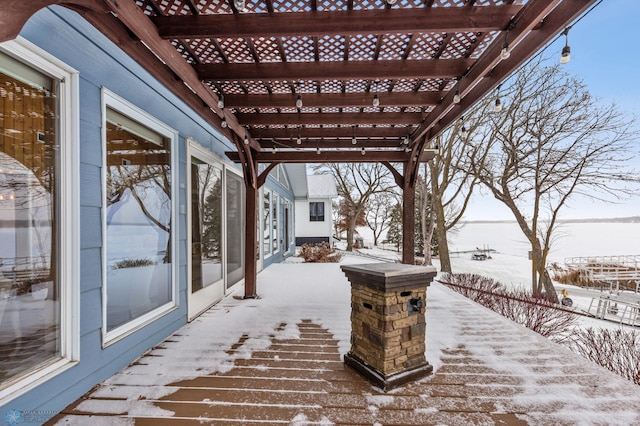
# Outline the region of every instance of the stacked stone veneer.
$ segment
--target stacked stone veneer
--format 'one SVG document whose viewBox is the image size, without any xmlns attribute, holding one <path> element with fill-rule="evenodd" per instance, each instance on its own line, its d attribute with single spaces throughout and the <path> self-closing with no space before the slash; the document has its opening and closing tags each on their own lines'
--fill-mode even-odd
<svg viewBox="0 0 640 426">
<path fill-rule="evenodd" d="M 426 324 L 425 319 L 426 289 L 436 273 L 435 268 L 396 264 L 372 264 L 370 265 L 344 265 L 342 269 L 351 283 L 351 349 L 344 359 L 346 364 L 354 368 L 382 389 L 387 390 L 414 379 L 431 373 L 432 368 L 425 359 L 425 338 Z"/>
</svg>

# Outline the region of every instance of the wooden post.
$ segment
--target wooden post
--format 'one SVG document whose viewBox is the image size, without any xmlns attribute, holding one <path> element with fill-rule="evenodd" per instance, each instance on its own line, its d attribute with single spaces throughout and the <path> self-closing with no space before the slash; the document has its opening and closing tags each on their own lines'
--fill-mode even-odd
<svg viewBox="0 0 640 426">
<path fill-rule="evenodd" d="M 244 298 L 256 298 L 257 294 L 257 267 L 256 265 L 258 252 L 257 251 L 257 218 L 258 190 L 245 178 L 246 198 L 245 243 L 245 293 Z"/>
<path fill-rule="evenodd" d="M 415 200 L 415 185 L 411 185 L 411 180 L 407 178 L 406 172 L 403 187 L 403 221 L 402 225 L 403 229 L 402 234 L 402 263 L 413 265 L 415 262 Z"/>
</svg>

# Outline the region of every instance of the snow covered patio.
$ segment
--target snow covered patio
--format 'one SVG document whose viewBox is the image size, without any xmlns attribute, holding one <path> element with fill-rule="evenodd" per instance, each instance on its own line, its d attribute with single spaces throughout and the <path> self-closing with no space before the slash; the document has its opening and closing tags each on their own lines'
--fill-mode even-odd
<svg viewBox="0 0 640 426">
<path fill-rule="evenodd" d="M 427 290 L 427 359 L 434 367 L 435 375 L 384 394 L 343 364 L 342 357 L 349 349 L 350 325 L 350 286 L 338 264 L 283 263 L 270 266 L 258 276 L 258 300 L 240 300 L 228 297 L 153 349 L 135 363 L 109 379 L 53 419 L 50 423 L 106 425 L 122 424 L 177 425 L 181 424 L 250 425 L 293 424 L 409 425 L 526 424 L 542 425 L 607 424 L 623 425 L 640 424 L 640 388 L 604 369 L 436 283 Z M 347 257 L 342 263 L 367 263 L 371 260 Z"/>
</svg>

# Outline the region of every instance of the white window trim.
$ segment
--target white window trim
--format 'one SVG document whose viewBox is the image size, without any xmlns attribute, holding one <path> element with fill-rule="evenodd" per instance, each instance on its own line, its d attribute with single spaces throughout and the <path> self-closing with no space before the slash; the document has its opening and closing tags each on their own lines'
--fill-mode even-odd
<svg viewBox="0 0 640 426">
<path fill-rule="evenodd" d="M 271 234 L 272 230 L 272 207 L 273 199 L 272 195 L 273 191 L 263 188 L 261 200 L 261 210 L 262 214 L 260 222 L 261 234 L 261 243 L 260 245 L 264 260 L 271 257 L 273 253 L 272 240 Z M 266 226 L 269 231 L 269 250 L 265 254 L 264 247 L 265 226 L 264 215 L 264 196 L 269 192 L 269 219 Z"/>
<path fill-rule="evenodd" d="M 272 236 L 271 235 L 272 243 L 272 251 L 275 255 L 280 252 L 280 237 L 279 233 L 280 229 L 280 199 L 281 197 L 278 193 L 274 192 L 272 197 L 273 199 L 272 216 L 275 212 L 275 217 L 272 217 Z M 275 238 L 275 247 L 274 249 L 273 242 Z M 273 227 L 274 220 L 275 222 L 275 227 Z"/>
<path fill-rule="evenodd" d="M 59 218 L 60 234 L 63 238 L 60 244 L 60 344 L 60 358 L 54 360 L 26 376 L 17 378 L 14 382 L 0 390 L 0 400 L 5 401 L 15 398 L 33 389 L 77 364 L 80 358 L 80 195 L 79 106 L 79 72 L 20 36 L 14 40 L 0 43 L 0 50 L 24 62 L 34 68 L 59 80 L 60 116 L 59 152 L 60 158 L 60 213 Z"/>
<path fill-rule="evenodd" d="M 177 190 L 178 161 L 177 156 L 179 135 L 177 131 L 111 91 L 103 87 L 101 92 L 102 126 L 102 164 L 107 165 L 106 152 L 106 111 L 108 107 L 126 115 L 139 123 L 144 125 L 170 140 L 171 194 L 171 292 L 173 296 L 172 300 L 110 331 L 107 331 L 107 247 L 106 198 L 107 166 L 102 166 L 102 233 L 103 237 L 102 266 L 102 346 L 106 347 L 126 337 L 170 312 L 176 309 L 179 305 L 179 297 L 177 281 L 177 256 L 178 224 L 176 220 Z"/>
</svg>

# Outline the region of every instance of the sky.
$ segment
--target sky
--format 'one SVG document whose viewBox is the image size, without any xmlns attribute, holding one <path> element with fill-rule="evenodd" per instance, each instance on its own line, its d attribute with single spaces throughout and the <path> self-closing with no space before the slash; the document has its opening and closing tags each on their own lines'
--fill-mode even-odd
<svg viewBox="0 0 640 426">
<path fill-rule="evenodd" d="M 569 33 L 568 39 L 571 50 L 571 60 L 563 69 L 582 79 L 591 93 L 607 104 L 615 102 L 622 111 L 635 116 L 640 120 L 640 84 L 637 77 L 640 72 L 640 58 L 637 54 L 636 31 L 640 14 L 640 0 L 603 0 L 592 11 L 574 24 Z M 564 219 L 640 216 L 640 195 L 614 204 L 610 204 L 584 199 L 576 199 L 560 214 Z M 465 220 L 514 220 L 510 211 L 485 191 L 474 198 L 465 216 Z M 564 44 L 564 37 L 559 37 L 547 48 L 546 56 L 559 56 Z M 640 139 L 636 150 L 639 154 L 631 164 L 640 174 Z"/>
</svg>

